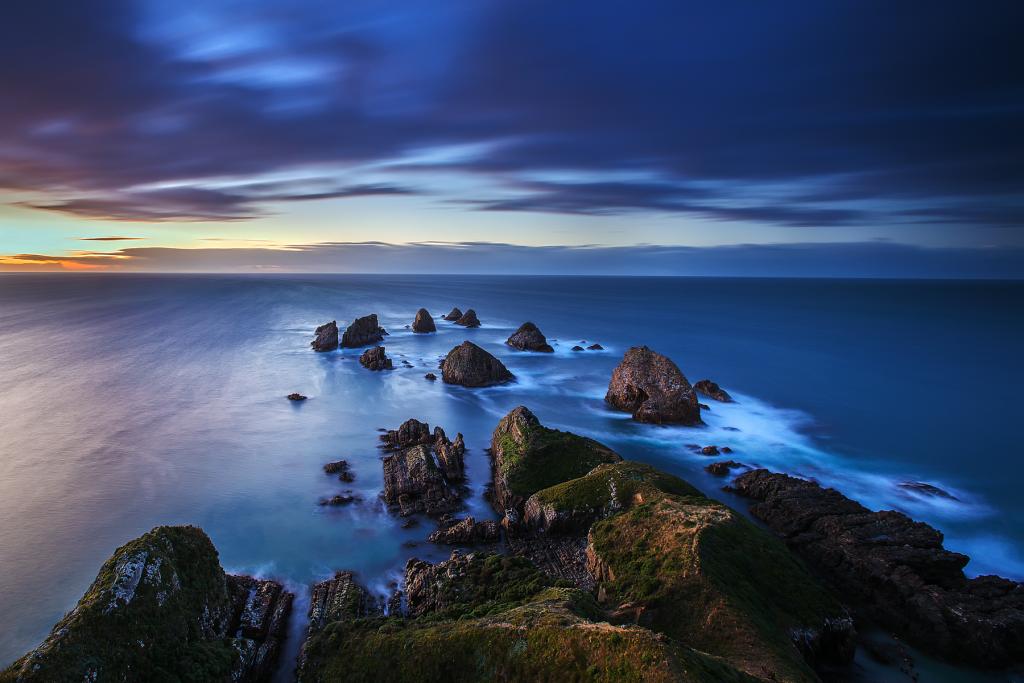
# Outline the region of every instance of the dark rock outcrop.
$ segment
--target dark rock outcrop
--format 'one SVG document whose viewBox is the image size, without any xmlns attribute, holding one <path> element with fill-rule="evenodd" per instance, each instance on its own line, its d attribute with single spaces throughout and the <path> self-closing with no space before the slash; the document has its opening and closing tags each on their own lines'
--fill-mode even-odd
<svg viewBox="0 0 1024 683">
<path fill-rule="evenodd" d="M 943 548 L 943 534 L 930 526 L 893 511 L 873 512 L 832 489 L 804 480 L 760 469 L 745 473 L 734 481 L 731 490 L 758 501 L 751 506 L 751 513 L 783 537 L 788 544 L 866 614 L 924 650 L 943 658 L 989 669 L 1024 664 L 1024 584 L 990 575 L 967 580 L 962 570 L 970 558 Z"/>
<path fill-rule="evenodd" d="M 604 350 L 604 347 L 597 343 L 591 345 L 586 347 L 588 351 L 589 350 Z"/>
<path fill-rule="evenodd" d="M 448 484 L 429 447 L 424 445 L 417 445 L 395 454 L 385 457 L 383 461 L 384 475 L 384 485 L 383 498 L 390 507 L 396 508 L 402 517 L 421 512 L 430 515 L 438 515 L 451 512 L 459 508 L 462 504 L 458 490 Z"/>
<path fill-rule="evenodd" d="M 709 473 L 716 476 L 725 476 L 729 475 L 732 469 L 744 468 L 747 465 L 731 460 L 726 461 L 722 461 L 709 464 L 704 469 Z"/>
<path fill-rule="evenodd" d="M 582 346 L 576 345 L 574 345 L 571 349 L 571 351 L 577 352 L 581 352 L 585 350 Z"/>
<path fill-rule="evenodd" d="M 310 594 L 309 626 L 310 632 L 317 632 L 331 622 L 343 622 L 374 615 L 380 613 L 379 605 L 367 591 L 356 582 L 353 572 L 340 571 L 331 579 L 315 584 Z"/>
<path fill-rule="evenodd" d="M 436 381 L 437 377 L 436 374 L 432 373 L 426 373 L 424 376 L 425 379 L 429 381 Z"/>
<path fill-rule="evenodd" d="M 641 422 L 656 423 L 677 423 L 687 425 L 701 425 L 700 412 L 695 392 L 684 375 L 670 359 L 649 349 L 645 346 L 631 348 L 613 373 L 605 399 L 613 408 L 632 413 L 634 419 Z"/>
<path fill-rule="evenodd" d="M 383 346 L 379 346 L 366 350 L 360 357 L 359 362 L 366 368 L 373 371 L 380 371 L 393 369 L 393 364 L 391 359 L 386 356 L 386 348 Z"/>
<path fill-rule="evenodd" d="M 0 680 L 30 683 L 56 681 L 193 680 L 201 670 L 203 680 L 254 682 L 268 681 L 276 666 L 293 598 L 279 583 L 225 574 L 218 561 L 217 551 L 203 531 L 193 526 L 159 527 L 117 549 L 75 608 L 61 619 L 44 642 L 0 674 Z"/>
<path fill-rule="evenodd" d="M 307 400 L 306 396 L 296 392 L 290 394 L 287 396 L 288 400 L 293 401 L 302 401 Z"/>
<path fill-rule="evenodd" d="M 481 324 L 477 317 L 476 312 L 472 309 L 468 309 L 465 313 L 454 322 L 457 324 L 469 328 L 473 328 L 480 327 Z"/>
<path fill-rule="evenodd" d="M 704 379 L 697 382 L 693 385 L 693 389 L 699 393 L 712 399 L 721 402 L 732 402 L 731 396 L 716 383 L 708 379 Z"/>
<path fill-rule="evenodd" d="M 464 481 L 465 477 L 465 466 L 464 462 L 465 446 L 462 434 L 458 432 L 454 441 L 450 441 L 440 426 L 434 428 L 433 446 L 438 465 L 447 481 L 452 483 Z"/>
<path fill-rule="evenodd" d="M 514 377 L 501 361 L 485 350 L 469 341 L 466 341 L 451 350 L 441 364 L 442 378 L 445 383 L 459 385 L 467 387 L 482 387 L 511 381 Z"/>
<path fill-rule="evenodd" d="M 381 342 L 387 333 L 378 323 L 377 314 L 373 314 L 355 319 L 346 329 L 339 345 L 344 348 L 356 348 Z"/>
<path fill-rule="evenodd" d="M 332 321 L 316 328 L 315 333 L 315 339 L 311 342 L 311 346 L 315 351 L 324 352 L 337 349 L 339 345 L 339 332 L 336 321 Z"/>
<path fill-rule="evenodd" d="M 392 449 L 404 449 L 415 445 L 430 444 L 433 440 L 428 423 L 411 418 L 400 425 L 397 430 L 389 430 L 379 436 L 384 447 Z"/>
<path fill-rule="evenodd" d="M 457 307 L 454 307 L 447 315 L 443 316 L 444 321 L 445 320 L 454 322 L 459 320 L 463 314 L 461 310 Z"/>
<path fill-rule="evenodd" d="M 427 540 L 434 543 L 453 545 L 469 545 L 495 543 L 500 539 L 500 526 L 495 520 L 486 520 L 477 522 L 471 515 L 457 522 L 441 528 L 430 534 Z"/>
<path fill-rule="evenodd" d="M 920 482 L 902 482 L 897 486 L 904 490 L 911 491 L 925 496 L 943 498 L 950 500 L 958 500 L 957 498 L 945 490 L 931 484 Z"/>
<path fill-rule="evenodd" d="M 417 312 L 411 328 L 414 333 L 425 333 L 436 332 L 436 325 L 430 313 L 424 308 L 420 308 Z"/>
<path fill-rule="evenodd" d="M 356 496 L 349 494 L 344 495 L 339 494 L 329 497 L 323 498 L 319 501 L 319 505 L 324 506 L 342 506 L 350 504 L 359 500 Z"/>
<path fill-rule="evenodd" d="M 709 445 L 701 448 L 700 453 L 706 456 L 715 456 L 719 455 L 719 450 L 717 446 L 713 445 Z"/>
<path fill-rule="evenodd" d="M 338 474 L 339 481 L 350 482 L 354 481 L 354 475 L 351 471 L 350 465 L 345 459 L 325 464 L 323 470 L 328 474 Z"/>
<path fill-rule="evenodd" d="M 525 322 L 520 326 L 516 332 L 507 339 L 506 344 L 517 349 L 522 350 L 552 353 L 553 349 L 547 342 L 546 338 L 536 325 L 531 322 Z"/>
</svg>

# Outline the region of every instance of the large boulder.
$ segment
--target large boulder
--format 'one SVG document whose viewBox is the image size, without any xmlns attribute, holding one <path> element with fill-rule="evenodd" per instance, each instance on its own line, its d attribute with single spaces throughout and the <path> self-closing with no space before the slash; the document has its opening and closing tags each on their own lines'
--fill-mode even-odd
<svg viewBox="0 0 1024 683">
<path fill-rule="evenodd" d="M 346 330 L 341 339 L 340 346 L 346 348 L 356 348 L 381 342 L 387 333 L 379 324 L 376 313 L 356 319 Z"/>
<path fill-rule="evenodd" d="M 255 682 L 268 680 L 275 668 L 285 633 L 293 596 L 273 581 L 226 575 L 220 565 L 216 549 L 202 530 L 192 526 L 158 527 L 114 551 L 75 608 L 59 621 L 44 642 L 0 674 L 4 682 L 194 680 Z"/>
<path fill-rule="evenodd" d="M 701 379 L 693 385 L 694 390 L 707 397 L 720 402 L 732 402 L 731 396 L 716 383 L 708 379 Z"/>
<path fill-rule="evenodd" d="M 424 445 L 418 445 L 384 458 L 383 462 L 384 476 L 383 498 L 389 506 L 395 508 L 403 516 L 422 513 L 435 516 L 451 512 L 462 506 L 459 491 L 448 484 L 429 447 Z"/>
<path fill-rule="evenodd" d="M 469 328 L 473 328 L 480 327 L 481 324 L 474 309 L 467 309 L 467 311 L 454 322 L 457 324 Z"/>
<path fill-rule="evenodd" d="M 651 423 L 675 423 L 687 425 L 698 425 L 702 423 L 696 394 L 686 378 L 673 361 L 645 346 L 630 348 L 613 372 L 605 399 L 613 408 L 631 413 L 636 421 Z"/>
<path fill-rule="evenodd" d="M 553 352 L 553 348 L 548 344 L 546 338 L 536 325 L 531 322 L 525 322 L 520 326 L 516 332 L 507 339 L 506 344 L 516 349 L 549 353 Z"/>
<path fill-rule="evenodd" d="M 315 328 L 315 339 L 311 342 L 311 346 L 315 351 L 324 352 L 337 349 L 339 345 L 339 331 L 335 320 Z"/>
<path fill-rule="evenodd" d="M 442 378 L 445 383 L 471 387 L 482 387 L 511 381 L 515 377 L 495 356 L 469 341 L 466 341 L 451 350 L 441 364 Z"/>
<path fill-rule="evenodd" d="M 361 355 L 359 361 L 362 366 L 370 370 L 375 371 L 389 370 L 393 368 L 392 360 L 386 356 L 386 348 L 383 346 L 378 346 L 367 350 Z"/>
<path fill-rule="evenodd" d="M 454 307 L 448 314 L 443 317 L 445 320 L 454 322 L 459 320 L 463 315 L 462 311 L 458 307 Z"/>
<path fill-rule="evenodd" d="M 1024 584 L 994 576 L 967 579 L 962 570 L 970 558 L 943 548 L 943 534 L 930 526 L 893 511 L 873 512 L 831 488 L 824 488 L 816 483 L 761 469 L 741 474 L 732 484 L 733 491 L 758 501 L 751 506 L 751 513 L 780 535 L 790 546 L 840 590 L 842 595 L 889 629 L 938 657 L 990 669 L 1024 664 Z"/>
<path fill-rule="evenodd" d="M 425 333 L 436 332 L 436 325 L 430 313 L 424 308 L 420 308 L 417 312 L 411 327 L 414 333 Z"/>
<path fill-rule="evenodd" d="M 503 417 L 492 434 L 491 448 L 494 474 L 494 488 L 492 503 L 498 514 L 507 516 L 507 524 L 514 525 L 522 518 L 522 509 L 526 499 L 540 490 L 584 475 L 599 464 L 620 461 L 621 457 L 605 445 L 583 436 L 544 427 L 530 410 L 524 406 L 519 406 Z"/>
</svg>

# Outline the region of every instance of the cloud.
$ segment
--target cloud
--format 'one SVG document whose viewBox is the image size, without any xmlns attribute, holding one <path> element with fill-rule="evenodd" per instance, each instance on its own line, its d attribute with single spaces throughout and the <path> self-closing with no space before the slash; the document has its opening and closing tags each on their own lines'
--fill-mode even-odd
<svg viewBox="0 0 1024 683">
<path fill-rule="evenodd" d="M 117 236 L 103 236 L 101 237 L 92 237 L 78 238 L 82 241 L 101 241 L 105 242 L 124 241 L 142 240 L 146 238 L 139 237 Z"/>
<path fill-rule="evenodd" d="M 470 242 L 430 242 L 402 244 L 379 242 L 339 242 L 297 245 L 280 248 L 253 247 L 184 249 L 157 247 L 129 247 L 110 252 L 89 252 L 70 257 L 23 254 L 0 258 L 0 270 L 36 270 L 85 267 L 130 272 L 205 272 L 418 273 L 557 275 L 657 275 L 789 277 L 964 278 L 1024 279 L 1024 248 L 926 248 L 879 241 L 844 243 L 804 243 L 689 247 L 658 245 L 609 246 L 526 246 L 504 243 Z"/>
</svg>

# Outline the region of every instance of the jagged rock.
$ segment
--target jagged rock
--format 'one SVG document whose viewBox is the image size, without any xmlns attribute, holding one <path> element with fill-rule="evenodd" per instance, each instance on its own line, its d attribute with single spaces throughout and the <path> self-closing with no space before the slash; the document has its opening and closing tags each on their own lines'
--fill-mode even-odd
<svg viewBox="0 0 1024 683">
<path fill-rule="evenodd" d="M 454 322 L 459 320 L 463 315 L 462 311 L 458 308 L 454 307 L 449 313 L 442 318 L 446 320 Z"/>
<path fill-rule="evenodd" d="M 727 446 L 724 446 L 720 448 L 720 452 L 723 454 L 729 454 L 733 452 L 733 449 Z"/>
<path fill-rule="evenodd" d="M 339 494 L 328 498 L 323 498 L 319 501 L 319 505 L 324 506 L 341 506 L 350 504 L 358 500 L 357 496 L 349 495 L 343 495 Z"/>
<path fill-rule="evenodd" d="M 428 542 L 453 545 L 468 545 L 497 542 L 500 538 L 500 528 L 497 522 L 493 520 L 486 520 L 477 522 L 471 515 L 458 522 L 438 529 L 429 535 Z"/>
<path fill-rule="evenodd" d="M 418 445 L 384 458 L 384 500 L 389 506 L 397 508 L 402 517 L 421 512 L 431 515 L 437 515 L 453 511 L 462 506 L 458 491 L 448 485 L 441 470 L 437 465 L 430 448 L 424 445 Z"/>
<path fill-rule="evenodd" d="M 297 393 L 292 393 L 287 396 L 288 400 L 293 401 L 302 401 L 307 400 L 306 396 L 296 392 Z"/>
<path fill-rule="evenodd" d="M 310 595 L 309 630 L 311 634 L 319 631 L 330 622 L 344 622 L 375 615 L 380 612 L 378 604 L 366 590 L 355 581 L 354 573 L 347 571 L 338 571 L 333 578 L 314 585 Z"/>
<path fill-rule="evenodd" d="M 632 413 L 634 419 L 641 422 L 656 423 L 678 423 L 688 425 L 702 424 L 696 395 L 686 378 L 676 365 L 668 358 L 651 350 L 645 346 L 631 348 L 613 373 L 605 399 L 610 405 L 620 410 Z"/>
<path fill-rule="evenodd" d="M 589 350 L 604 350 L 604 347 L 597 343 L 591 345 L 586 347 L 588 351 Z"/>
<path fill-rule="evenodd" d="M 436 374 L 432 373 L 427 373 L 423 376 L 429 381 L 436 381 L 437 377 Z"/>
<path fill-rule="evenodd" d="M 464 464 L 465 446 L 462 433 L 457 433 L 454 443 L 448 439 L 443 429 L 439 426 L 434 429 L 433 444 L 434 452 L 436 456 L 438 465 L 448 482 L 461 482 L 465 479 Z"/>
<path fill-rule="evenodd" d="M 574 345 L 571 349 L 571 351 L 578 352 L 584 351 L 583 347 L 578 345 Z"/>
<path fill-rule="evenodd" d="M 943 658 L 986 668 L 1020 665 L 1024 660 L 1024 584 L 990 575 L 967 580 L 962 570 L 970 558 L 944 549 L 942 533 L 895 511 L 872 512 L 833 489 L 823 488 L 816 483 L 760 469 L 743 474 L 734 481 L 731 490 L 758 501 L 751 506 L 751 513 L 781 535 L 788 544 L 870 617 L 926 651 Z"/>
<path fill-rule="evenodd" d="M 412 331 L 415 333 L 425 333 L 436 332 L 436 326 L 434 321 L 429 312 L 424 308 L 420 308 L 417 312 L 414 320 L 412 324 Z"/>
<path fill-rule="evenodd" d="M 472 309 L 467 309 L 467 311 L 459 318 L 454 322 L 457 324 L 469 328 L 473 328 L 480 327 L 481 324 L 477 317 L 476 312 Z"/>
<path fill-rule="evenodd" d="M 898 486 L 902 489 L 912 491 L 927 496 L 943 498 L 956 501 L 958 499 L 947 491 L 933 485 L 921 482 L 901 482 Z"/>
<path fill-rule="evenodd" d="M 404 449 L 416 445 L 431 444 L 433 440 L 430 430 L 429 424 L 411 418 L 400 425 L 397 430 L 389 430 L 379 436 L 384 447 L 394 449 Z"/>
<path fill-rule="evenodd" d="M 322 352 L 334 350 L 338 348 L 339 344 L 339 331 L 335 320 L 315 328 L 315 339 L 311 342 L 311 346 L 315 351 Z"/>
<path fill-rule="evenodd" d="M 384 346 L 378 346 L 367 350 L 362 354 L 359 360 L 360 364 L 370 370 L 377 371 L 388 370 L 393 369 L 392 360 L 386 356 L 386 350 Z"/>
<path fill-rule="evenodd" d="M 731 470 L 734 469 L 746 467 L 746 465 L 732 460 L 722 461 L 709 464 L 704 469 L 709 473 L 716 476 L 725 476 L 729 475 Z"/>
<path fill-rule="evenodd" d="M 498 514 L 508 517 L 510 510 L 517 521 L 522 518 L 523 505 L 528 497 L 540 490 L 583 475 L 601 463 L 621 461 L 621 457 L 605 445 L 588 438 L 542 426 L 537 417 L 524 406 L 519 406 L 503 417 L 492 434 L 491 450 L 494 467 L 494 491 L 491 502 Z"/>
<path fill-rule="evenodd" d="M 373 314 L 356 319 L 346 330 L 341 338 L 340 346 L 346 348 L 356 348 L 381 342 L 387 333 L 378 323 L 377 314 Z"/>
<path fill-rule="evenodd" d="M 409 617 L 418 617 L 428 613 L 444 612 L 455 608 L 479 604 L 502 593 L 509 593 L 513 583 L 523 583 L 525 592 L 535 591 L 545 583 L 538 571 L 527 560 L 486 553 L 473 553 L 463 554 L 454 549 L 448 560 L 433 564 L 414 558 L 407 562 L 405 572 L 405 585 Z"/>
<path fill-rule="evenodd" d="M 158 527 L 116 550 L 76 607 L 59 621 L 44 643 L 0 673 L 0 680 L 30 683 L 55 681 L 194 680 L 197 672 L 202 671 L 204 680 L 235 681 L 254 683 L 268 680 L 276 665 L 293 597 L 276 582 L 226 575 L 219 564 L 216 550 L 203 531 L 193 526 Z"/>
<path fill-rule="evenodd" d="M 339 461 L 328 463 L 324 465 L 324 471 L 328 474 L 339 474 L 339 480 L 345 482 L 350 482 L 354 481 L 354 475 L 351 471 L 349 463 L 345 460 L 339 460 Z"/>
<path fill-rule="evenodd" d="M 708 445 L 701 448 L 701 454 L 707 456 L 715 456 L 719 455 L 719 450 L 717 446 L 713 445 Z"/>
<path fill-rule="evenodd" d="M 704 379 L 697 382 L 693 385 L 693 389 L 699 393 L 719 402 L 732 402 L 731 396 L 716 383 L 708 379 Z"/>
<path fill-rule="evenodd" d="M 490 353 L 469 341 L 465 341 L 460 345 L 452 349 L 441 363 L 442 378 L 445 383 L 461 385 L 467 387 L 482 387 L 511 381 L 515 376 L 495 357 Z"/>
<path fill-rule="evenodd" d="M 544 335 L 534 323 L 530 322 L 524 322 L 516 332 L 507 339 L 506 344 L 516 349 L 541 352 L 552 353 L 554 349 L 548 344 Z"/>
</svg>

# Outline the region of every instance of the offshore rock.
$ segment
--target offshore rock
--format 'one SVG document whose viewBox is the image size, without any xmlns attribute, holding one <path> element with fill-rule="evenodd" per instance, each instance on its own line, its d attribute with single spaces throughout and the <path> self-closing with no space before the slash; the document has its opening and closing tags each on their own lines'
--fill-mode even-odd
<svg viewBox="0 0 1024 683">
<path fill-rule="evenodd" d="M 471 515 L 455 523 L 437 530 L 430 534 L 427 540 L 434 543 L 453 545 L 469 545 L 491 543 L 496 543 L 500 538 L 500 528 L 497 522 L 493 520 L 486 520 L 477 522 Z"/>
<path fill-rule="evenodd" d="M 595 343 L 591 345 L 586 347 L 587 350 L 604 350 L 604 347 L 597 343 Z"/>
<path fill-rule="evenodd" d="M 388 505 L 397 509 L 402 517 L 421 512 L 435 516 L 451 512 L 462 506 L 459 492 L 448 484 L 429 447 L 421 444 L 384 458 L 383 462 L 384 476 L 384 487 L 383 498 Z"/>
<path fill-rule="evenodd" d="M 708 465 L 703 469 L 714 476 L 725 476 L 729 475 L 732 469 L 744 468 L 748 466 L 732 460 L 716 462 Z"/>
<path fill-rule="evenodd" d="M 631 348 L 613 373 L 605 399 L 613 407 L 632 414 L 636 421 L 651 423 L 677 423 L 692 426 L 702 424 L 696 394 L 686 378 L 675 363 L 645 346 Z"/>
<path fill-rule="evenodd" d="M 812 482 L 760 469 L 743 474 L 734 481 L 731 490 L 758 501 L 751 506 L 751 513 L 779 534 L 801 556 L 870 617 L 926 651 L 943 658 L 986 668 L 998 668 L 1024 664 L 1024 584 L 994 576 L 967 579 L 962 570 L 970 558 L 943 548 L 943 535 L 932 527 L 894 511 L 873 512 L 836 491 Z"/>
<path fill-rule="evenodd" d="M 429 381 L 436 381 L 437 377 L 436 374 L 432 373 L 426 373 L 424 376 L 425 379 Z"/>
<path fill-rule="evenodd" d="M 415 333 L 425 333 L 436 332 L 436 326 L 434 321 L 429 312 L 424 308 L 420 308 L 417 312 L 414 320 L 412 324 L 412 331 Z"/>
<path fill-rule="evenodd" d="M 467 387 L 484 387 L 511 381 L 515 376 L 495 357 L 490 353 L 469 341 L 466 341 L 451 350 L 441 364 L 442 378 L 445 383 L 459 385 Z"/>
<path fill-rule="evenodd" d="M 459 318 L 454 322 L 457 324 L 469 328 L 473 328 L 480 327 L 481 324 L 477 317 L 476 312 L 472 309 L 467 309 L 467 311 Z"/>
<path fill-rule="evenodd" d="M 445 320 L 454 322 L 459 320 L 463 314 L 459 308 L 455 307 L 446 315 L 442 317 Z"/>
<path fill-rule="evenodd" d="M 337 349 L 339 345 L 339 331 L 335 320 L 315 328 L 315 339 L 311 342 L 311 346 L 315 351 L 324 352 Z"/>
<path fill-rule="evenodd" d="M 506 344 L 517 349 L 522 350 L 552 353 L 553 349 L 547 342 L 546 338 L 536 325 L 531 322 L 525 322 L 520 326 L 516 332 L 507 339 Z"/>
<path fill-rule="evenodd" d="M 288 394 L 287 399 L 291 401 L 301 401 L 308 400 L 306 396 L 296 392 Z"/>
<path fill-rule="evenodd" d="M 708 379 L 704 379 L 695 383 L 693 387 L 697 392 L 714 400 L 721 402 L 732 402 L 731 396 L 716 383 Z"/>
<path fill-rule="evenodd" d="M 341 339 L 340 346 L 344 348 L 355 348 L 380 343 L 387 332 L 379 326 L 376 313 L 356 319 L 346 330 Z"/>
<path fill-rule="evenodd" d="M 386 348 L 383 346 L 378 346 L 367 350 L 362 354 L 359 360 L 360 364 L 369 370 L 376 371 L 388 370 L 393 369 L 392 360 L 386 356 Z"/>
<path fill-rule="evenodd" d="M 379 436 L 384 447 L 394 449 L 404 449 L 415 445 L 430 444 L 433 440 L 428 423 L 421 422 L 415 418 L 411 418 L 401 424 L 397 430 L 389 430 Z"/>
<path fill-rule="evenodd" d="M 443 429 L 439 426 L 434 428 L 433 446 L 438 465 L 447 481 L 452 482 L 462 482 L 465 478 L 465 467 L 464 463 L 465 445 L 462 433 L 457 433 L 454 443 L 448 439 Z"/>
</svg>

